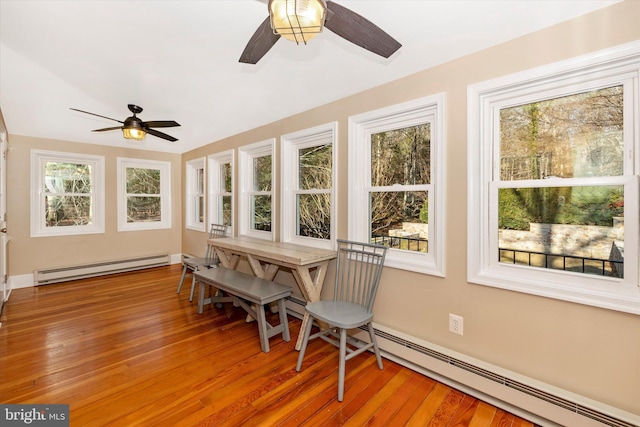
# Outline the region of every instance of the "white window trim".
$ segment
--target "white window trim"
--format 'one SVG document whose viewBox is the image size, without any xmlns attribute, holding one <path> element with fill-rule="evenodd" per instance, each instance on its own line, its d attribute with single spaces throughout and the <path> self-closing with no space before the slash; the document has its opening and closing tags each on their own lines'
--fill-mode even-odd
<svg viewBox="0 0 640 427">
<path fill-rule="evenodd" d="M 232 211 L 231 216 L 232 225 L 227 228 L 227 235 L 234 235 L 233 229 L 234 227 L 234 195 L 235 191 L 234 162 L 234 150 L 230 150 L 219 153 L 209 156 L 209 223 L 214 224 L 223 224 L 223 219 L 219 217 L 220 207 L 220 196 L 231 196 L 232 201 L 231 206 Z M 220 181 L 221 175 L 221 165 L 229 163 L 231 165 L 232 177 L 231 193 L 221 192 L 222 184 Z"/>
<path fill-rule="evenodd" d="M 201 221 L 198 220 L 198 212 L 196 211 L 198 198 L 202 197 L 204 205 L 204 200 L 206 180 L 205 157 L 196 159 L 186 162 L 186 193 L 185 197 L 186 201 L 186 228 L 197 231 L 206 231 L 204 219 Z M 198 189 L 198 170 L 202 170 L 204 175 L 203 180 L 203 188 Z M 206 212 L 204 217 L 206 218 Z"/>
<path fill-rule="evenodd" d="M 275 173 L 277 170 L 277 165 L 275 153 L 275 137 L 267 140 L 251 144 L 241 147 L 238 151 L 239 173 L 239 188 L 240 192 L 239 209 L 239 234 L 262 239 L 274 241 L 277 230 L 276 218 L 275 187 Z M 272 164 L 271 203 L 272 205 L 271 232 L 251 229 L 251 196 L 254 195 L 253 188 L 253 159 L 256 157 L 266 156 L 271 154 Z"/>
<path fill-rule="evenodd" d="M 282 157 L 281 208 L 281 241 L 327 249 L 334 249 L 335 245 L 337 209 L 335 186 L 337 179 L 337 136 L 338 126 L 337 122 L 333 122 L 281 136 Z M 297 224 L 296 215 L 297 207 L 296 203 L 299 186 L 299 150 L 305 148 L 326 144 L 328 139 L 332 143 L 332 187 L 326 192 L 330 192 L 331 207 L 330 236 L 328 240 L 297 235 Z"/>
<path fill-rule="evenodd" d="M 62 236 L 89 234 L 99 234 L 105 232 L 105 176 L 104 157 L 100 156 L 72 153 L 38 150 L 32 149 L 31 154 L 31 184 L 30 237 L 37 237 Z M 80 226 L 46 227 L 45 216 L 46 208 L 44 204 L 45 195 L 44 188 L 44 164 L 49 161 L 67 163 L 90 164 L 93 171 L 91 179 L 92 213 L 92 224 Z"/>
<path fill-rule="evenodd" d="M 117 157 L 117 186 L 118 195 L 117 199 L 118 219 L 118 232 L 129 231 L 152 230 L 171 228 L 171 211 L 172 207 L 171 202 L 171 163 L 167 161 L 163 161 Z M 161 221 L 157 222 L 147 222 L 127 223 L 126 168 L 160 169 L 161 182 Z"/>
<path fill-rule="evenodd" d="M 367 189 L 370 185 L 370 134 L 377 132 L 412 125 L 429 120 L 432 124 L 431 155 L 431 170 L 432 189 L 429 193 L 429 253 L 421 253 L 392 249 L 388 251 L 385 261 L 385 265 L 396 268 L 443 277 L 445 273 L 445 239 L 446 197 L 444 189 L 446 185 L 445 167 L 446 163 L 445 106 L 445 94 L 441 93 L 431 96 L 425 97 L 373 111 L 349 117 L 349 183 L 348 216 L 349 230 L 348 235 L 350 240 L 367 241 L 369 234 L 369 205 Z"/>
<path fill-rule="evenodd" d="M 640 314 L 640 288 L 638 284 L 638 212 L 639 130 L 638 107 L 639 103 L 640 41 L 628 44 L 469 86 L 468 97 L 468 282 L 625 312 Z M 529 96 L 525 101 L 531 102 L 530 95 L 545 91 L 545 100 L 550 92 L 560 96 L 574 92 L 577 84 L 603 87 L 603 83 L 620 82 L 626 79 L 633 82 L 625 87 L 625 97 L 633 98 L 625 108 L 625 123 L 634 122 L 629 126 L 625 126 L 625 153 L 633 160 L 625 163 L 624 176 L 598 179 L 593 182 L 602 185 L 608 183 L 625 184 L 625 213 L 633 212 L 632 218 L 625 219 L 625 258 L 631 260 L 625 264 L 625 279 L 538 269 L 521 266 L 507 265 L 492 261 L 491 251 L 492 233 L 497 232 L 497 220 L 490 214 L 493 201 L 497 200 L 497 187 L 487 184 L 492 181 L 492 165 L 497 153 L 493 152 L 493 128 L 491 108 L 506 100 L 522 101 L 522 96 Z M 571 180 L 561 180 L 562 185 L 573 185 Z"/>
</svg>

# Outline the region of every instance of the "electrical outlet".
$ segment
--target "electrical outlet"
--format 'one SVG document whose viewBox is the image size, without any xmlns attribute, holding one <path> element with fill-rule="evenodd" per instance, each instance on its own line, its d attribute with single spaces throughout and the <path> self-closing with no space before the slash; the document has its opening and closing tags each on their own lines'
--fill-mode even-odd
<svg viewBox="0 0 640 427">
<path fill-rule="evenodd" d="M 463 317 L 458 315 L 453 314 L 449 314 L 449 331 L 455 334 L 457 334 L 462 336 L 463 334 Z"/>
</svg>

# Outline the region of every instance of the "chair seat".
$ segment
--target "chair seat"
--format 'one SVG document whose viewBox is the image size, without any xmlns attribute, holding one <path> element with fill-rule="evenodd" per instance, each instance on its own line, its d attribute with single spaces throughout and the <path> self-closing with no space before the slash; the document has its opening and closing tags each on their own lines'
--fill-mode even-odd
<svg viewBox="0 0 640 427">
<path fill-rule="evenodd" d="M 214 264 L 214 260 L 210 258 L 193 257 L 191 258 L 187 258 L 183 259 L 183 264 L 185 264 L 191 268 L 194 268 L 204 266 L 209 266 Z"/>
<path fill-rule="evenodd" d="M 306 309 L 312 317 L 336 327 L 349 329 L 358 327 L 371 321 L 373 317 L 373 313 L 367 312 L 366 308 L 358 304 L 341 301 L 318 301 L 306 305 Z"/>
</svg>

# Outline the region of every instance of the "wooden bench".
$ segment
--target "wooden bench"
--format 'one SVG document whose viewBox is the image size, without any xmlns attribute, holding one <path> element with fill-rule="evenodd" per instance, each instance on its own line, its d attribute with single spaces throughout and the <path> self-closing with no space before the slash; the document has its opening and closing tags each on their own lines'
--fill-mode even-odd
<svg viewBox="0 0 640 427">
<path fill-rule="evenodd" d="M 269 352 L 269 338 L 281 333 L 284 341 L 291 341 L 285 304 L 285 300 L 292 292 L 290 287 L 231 269 L 218 267 L 194 272 L 194 276 L 199 283 L 198 314 L 202 314 L 205 302 L 213 304 L 224 302 L 233 302 L 234 306 L 240 306 L 252 317 L 257 321 L 262 352 Z M 266 321 L 264 305 L 277 301 L 280 324 L 274 327 Z M 206 286 L 211 286 L 227 294 L 228 296 L 213 295 L 205 299 L 205 290 Z"/>
</svg>

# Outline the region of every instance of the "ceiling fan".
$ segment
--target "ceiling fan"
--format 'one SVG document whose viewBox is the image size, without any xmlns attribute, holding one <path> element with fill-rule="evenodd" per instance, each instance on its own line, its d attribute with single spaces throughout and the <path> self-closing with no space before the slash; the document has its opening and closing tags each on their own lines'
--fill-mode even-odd
<svg viewBox="0 0 640 427">
<path fill-rule="evenodd" d="M 128 109 L 134 114 L 122 121 L 93 113 L 73 108 L 69 108 L 72 110 L 111 120 L 121 123 L 122 126 L 111 127 L 93 130 L 93 132 L 100 132 L 121 129 L 125 138 L 130 139 L 140 140 L 144 139 L 147 133 L 160 138 L 173 142 L 177 141 L 177 139 L 167 134 L 158 131 L 152 128 L 176 127 L 181 125 L 174 121 L 143 121 L 135 115 L 142 112 L 143 108 L 132 104 L 128 104 Z"/>
<path fill-rule="evenodd" d="M 238 62 L 256 64 L 280 38 L 284 37 L 297 43 L 301 42 L 305 43 L 326 28 L 343 38 L 378 55 L 387 58 L 399 49 L 402 45 L 387 33 L 374 24 L 358 14 L 330 0 L 269 0 L 268 7 L 269 15 L 258 28 L 249 41 Z"/>
</svg>

